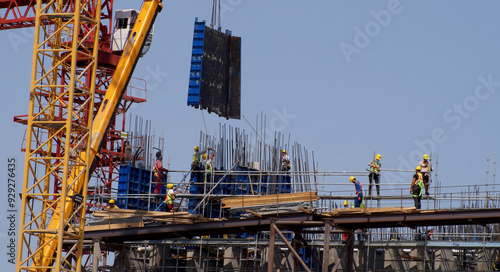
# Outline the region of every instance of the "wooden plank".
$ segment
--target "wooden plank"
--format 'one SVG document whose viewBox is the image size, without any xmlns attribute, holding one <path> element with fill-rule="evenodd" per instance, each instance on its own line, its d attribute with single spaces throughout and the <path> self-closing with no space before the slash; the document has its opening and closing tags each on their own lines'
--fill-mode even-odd
<svg viewBox="0 0 500 272">
<path fill-rule="evenodd" d="M 395 207 L 384 207 L 382 208 L 358 208 L 338 209 L 324 212 L 321 214 L 328 216 L 344 215 L 353 214 L 373 214 L 394 213 L 408 213 L 412 212 L 416 210 L 416 208 L 412 207 L 405 208 Z"/>
<path fill-rule="evenodd" d="M 259 217 L 260 218 L 263 216 L 258 213 L 252 210 L 247 209 L 246 211 L 254 215 L 255 216 Z"/>
<path fill-rule="evenodd" d="M 302 207 L 298 207 L 298 209 L 304 212 L 309 214 L 313 214 L 314 212 L 315 211 L 309 210 L 308 210 Z"/>
<path fill-rule="evenodd" d="M 97 231 L 101 230 L 120 229 L 127 228 L 144 227 L 144 223 L 142 221 L 140 222 L 120 223 L 112 224 L 106 224 L 90 226 L 86 226 L 84 227 L 84 231 Z"/>
<path fill-rule="evenodd" d="M 315 201 L 319 199 L 317 192 L 313 192 L 297 193 L 281 194 L 277 194 L 261 196 L 257 196 L 234 198 L 226 198 L 222 199 L 223 208 L 231 208 L 247 206 L 252 206 L 270 204 L 274 204 L 296 202 L 300 202 Z"/>
<path fill-rule="evenodd" d="M 153 221 L 162 222 L 177 224 L 186 224 L 193 225 L 194 223 L 194 221 L 190 219 L 174 218 L 155 218 L 151 220 Z"/>
</svg>

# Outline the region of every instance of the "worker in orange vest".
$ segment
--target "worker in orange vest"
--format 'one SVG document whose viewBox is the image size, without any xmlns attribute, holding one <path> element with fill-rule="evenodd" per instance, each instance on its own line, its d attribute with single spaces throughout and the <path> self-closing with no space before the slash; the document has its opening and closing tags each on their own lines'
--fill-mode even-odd
<svg viewBox="0 0 500 272">
<path fill-rule="evenodd" d="M 356 196 L 354 202 L 354 207 L 364 207 L 363 200 L 364 200 L 363 193 L 363 189 L 361 184 L 359 181 L 358 182 L 354 176 L 352 176 L 348 179 L 355 185 L 356 192 Z"/>
<path fill-rule="evenodd" d="M 423 189 L 424 189 L 423 176 L 420 172 L 421 170 L 421 166 L 417 166 L 415 169 L 416 173 L 413 175 L 413 179 L 411 185 L 410 192 L 414 200 L 415 207 L 418 209 L 421 209 L 421 201 Z"/>
<path fill-rule="evenodd" d="M 176 196 L 179 192 L 175 192 L 175 191 L 177 188 L 174 189 L 172 183 L 168 183 L 167 186 L 167 193 L 164 202 L 167 206 L 167 211 L 170 212 L 174 212 L 174 209 L 173 202 Z"/>
</svg>

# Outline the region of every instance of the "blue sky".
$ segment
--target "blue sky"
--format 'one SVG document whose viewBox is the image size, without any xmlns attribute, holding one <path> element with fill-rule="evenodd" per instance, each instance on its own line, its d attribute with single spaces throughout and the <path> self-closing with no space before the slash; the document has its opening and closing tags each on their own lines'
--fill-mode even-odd
<svg viewBox="0 0 500 272">
<path fill-rule="evenodd" d="M 252 122 L 262 111 L 269 119 L 277 117 L 276 128 L 315 153 L 321 171 L 362 171 L 375 152 L 382 154 L 382 168 L 409 169 L 432 147 L 433 160 L 439 154 L 439 181 L 444 185 L 484 185 L 486 180 L 486 156 L 490 151 L 489 182 L 492 182 L 493 156 L 499 149 L 500 128 L 495 122 L 500 116 L 500 53 L 499 17 L 500 1 L 374 1 L 222 0 L 223 13 L 222 28 L 231 30 L 234 35 L 242 37 L 242 114 Z M 130 112 L 152 121 L 157 133 L 163 133 L 166 139 L 165 148 L 173 169 L 184 170 L 189 167 L 192 151 L 204 126 L 202 112 L 186 105 L 194 18 L 210 21 L 211 1 L 165 1 L 163 12 L 157 17 L 153 44 L 148 54 L 139 61 L 134 76 L 148 80 L 148 103 L 132 107 Z M 14 115 L 27 114 L 33 43 L 33 30 L 0 31 L 1 88 L 3 97 L 0 101 L 1 123 L 3 127 L 0 175 L 6 180 L 6 160 L 12 156 L 18 159 L 17 174 L 20 186 L 24 154 L 20 152 L 25 127 L 12 122 Z M 204 113 L 211 134 L 220 122 L 251 130 L 243 119 L 227 121 L 212 114 Z M 382 182 L 411 182 L 411 175 L 382 175 Z M 139 8 L 138 1 L 116 1 L 114 9 Z M 6 200 L 0 203 L 1 217 L 6 217 Z M 348 178 L 337 178 L 332 182 L 345 182 Z M 367 178 L 360 178 L 362 184 L 367 184 Z M 0 236 L 3 245 L 7 236 Z"/>
</svg>

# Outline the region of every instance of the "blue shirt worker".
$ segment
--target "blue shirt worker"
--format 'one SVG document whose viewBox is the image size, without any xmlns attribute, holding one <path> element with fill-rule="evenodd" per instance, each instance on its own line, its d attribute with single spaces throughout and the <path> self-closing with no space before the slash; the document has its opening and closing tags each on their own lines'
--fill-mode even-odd
<svg viewBox="0 0 500 272">
<path fill-rule="evenodd" d="M 363 197 L 363 189 L 361 184 L 359 181 L 358 182 L 354 176 L 352 176 L 348 179 L 355 185 L 356 192 L 356 196 L 354 202 L 354 207 L 364 207 L 363 202 L 364 198 Z"/>
</svg>

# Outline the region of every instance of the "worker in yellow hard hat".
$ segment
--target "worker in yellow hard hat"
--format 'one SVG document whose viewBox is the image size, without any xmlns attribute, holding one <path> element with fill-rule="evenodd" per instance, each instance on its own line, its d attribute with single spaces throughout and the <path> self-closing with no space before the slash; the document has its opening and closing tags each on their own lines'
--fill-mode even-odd
<svg viewBox="0 0 500 272">
<path fill-rule="evenodd" d="M 201 156 L 207 152 L 209 150 L 214 150 L 210 147 L 205 150 L 199 150 L 201 149 L 197 146 L 195 146 L 194 149 L 194 151 L 192 159 L 191 169 L 193 172 L 191 175 L 190 180 L 193 181 L 194 179 L 194 177 L 201 178 L 199 170 L 201 170 L 203 167 L 200 160 Z"/>
<path fill-rule="evenodd" d="M 355 185 L 356 192 L 356 196 L 354 200 L 354 207 L 361 207 L 365 206 L 363 204 L 364 197 L 363 196 L 363 189 L 361 184 L 359 181 L 358 182 L 354 176 L 352 176 L 348 179 Z"/>
<path fill-rule="evenodd" d="M 289 171 L 291 168 L 290 158 L 286 150 L 284 148 L 281 152 L 280 160 L 281 164 L 281 171 Z"/>
<path fill-rule="evenodd" d="M 431 163 L 427 154 L 424 154 L 423 157 L 423 161 L 420 162 L 421 172 L 423 176 L 423 182 L 425 189 L 425 194 L 428 195 L 429 195 L 429 186 L 432 181 L 431 178 L 431 173 L 433 170 Z"/>
<path fill-rule="evenodd" d="M 377 196 L 380 196 L 379 180 L 380 174 L 381 165 L 380 161 L 381 159 L 381 155 L 377 154 L 373 160 L 368 163 L 369 167 L 370 167 L 369 172 L 369 185 L 368 196 L 371 197 L 372 187 L 373 181 L 375 181 L 377 193 Z"/>
<path fill-rule="evenodd" d="M 410 192 L 414 200 L 415 207 L 418 209 L 421 209 L 421 201 L 423 189 L 424 189 L 423 176 L 421 173 L 421 167 L 420 165 L 415 168 L 415 172 L 416 172 L 413 176 L 412 182 L 411 185 Z"/>
<path fill-rule="evenodd" d="M 167 193 L 164 202 L 167 206 L 167 211 L 169 212 L 173 212 L 174 210 L 174 208 L 173 203 L 176 196 L 179 192 L 175 192 L 175 191 L 177 188 L 174 189 L 174 185 L 172 183 L 168 183 L 167 186 Z"/>
<path fill-rule="evenodd" d="M 110 199 L 108 202 L 108 206 L 106 208 L 107 212 L 108 211 L 116 209 L 119 209 L 119 207 L 115 205 L 115 201 L 114 199 Z"/>
<path fill-rule="evenodd" d="M 345 241 L 349 238 L 350 234 L 348 233 L 343 232 L 341 236 L 343 241 Z M 349 203 L 346 199 L 343 203 L 344 209 L 348 209 L 349 207 Z"/>
</svg>

